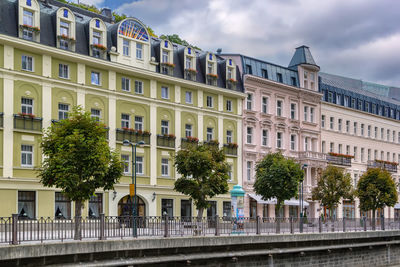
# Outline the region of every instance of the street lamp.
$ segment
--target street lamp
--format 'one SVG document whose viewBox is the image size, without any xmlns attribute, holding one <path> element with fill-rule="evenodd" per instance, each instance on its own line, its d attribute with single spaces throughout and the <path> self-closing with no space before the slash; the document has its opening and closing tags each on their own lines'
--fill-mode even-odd
<svg viewBox="0 0 400 267">
<path fill-rule="evenodd" d="M 137 200 L 136 193 L 137 189 L 136 182 L 136 148 L 138 144 L 141 147 L 145 144 L 144 141 L 140 141 L 137 143 L 132 143 L 132 142 L 128 140 L 124 140 L 122 145 L 129 146 L 129 144 L 132 148 L 132 182 L 134 189 L 134 191 L 133 196 L 130 192 L 132 199 L 131 198 L 132 205 L 132 209 L 133 229 L 133 237 L 137 237 L 136 216 L 136 209 L 137 211 L 136 202 L 136 198 Z"/>
<path fill-rule="evenodd" d="M 303 194 L 303 186 L 304 176 L 301 182 L 300 195 L 299 201 L 300 207 L 300 232 L 303 232 L 303 207 L 304 203 Z M 305 170 L 308 166 L 307 164 L 303 164 L 302 167 L 303 173 Z"/>
</svg>

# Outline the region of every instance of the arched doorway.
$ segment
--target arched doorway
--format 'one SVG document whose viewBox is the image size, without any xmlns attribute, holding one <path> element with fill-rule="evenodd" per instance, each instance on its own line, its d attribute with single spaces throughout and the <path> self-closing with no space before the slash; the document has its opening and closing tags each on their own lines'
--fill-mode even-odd
<svg viewBox="0 0 400 267">
<path fill-rule="evenodd" d="M 118 203 L 118 216 L 132 216 L 133 207 L 132 206 L 132 199 L 129 195 L 125 195 Z M 141 197 L 136 196 L 136 204 L 137 204 L 136 208 L 136 212 L 137 216 L 141 217 L 145 217 L 146 215 L 145 211 L 146 211 L 145 203 Z"/>
</svg>

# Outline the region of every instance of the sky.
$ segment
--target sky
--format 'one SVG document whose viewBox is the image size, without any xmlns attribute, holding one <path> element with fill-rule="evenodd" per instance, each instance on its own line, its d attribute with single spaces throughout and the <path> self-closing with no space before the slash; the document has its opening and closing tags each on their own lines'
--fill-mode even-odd
<svg viewBox="0 0 400 267">
<path fill-rule="evenodd" d="M 79 0 L 84 3 L 94 4 L 98 7 L 108 7 L 120 13 L 135 17 L 152 28 L 156 34 L 177 34 L 182 38 L 204 50 L 215 52 L 218 48 L 222 48 L 222 53 L 239 53 L 284 66 L 288 65 L 296 47 L 303 45 L 309 46 L 315 60 L 323 72 L 345 76 L 386 85 L 400 87 L 400 1 L 396 0 L 195 0 Z"/>
</svg>

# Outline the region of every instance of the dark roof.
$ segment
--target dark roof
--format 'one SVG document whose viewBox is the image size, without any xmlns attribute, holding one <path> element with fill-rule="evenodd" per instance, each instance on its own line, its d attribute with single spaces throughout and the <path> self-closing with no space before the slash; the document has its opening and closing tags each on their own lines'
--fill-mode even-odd
<svg viewBox="0 0 400 267">
<path fill-rule="evenodd" d="M 95 13 L 67 4 L 53 0 L 39 1 L 40 11 L 40 22 L 41 26 L 40 33 L 40 43 L 49 46 L 56 47 L 56 12 L 61 7 L 67 7 L 74 13 L 76 26 L 76 35 L 75 52 L 80 54 L 89 56 L 89 21 L 93 18 L 99 18 L 106 24 L 107 30 L 107 47 L 109 52 L 112 47 L 117 47 L 117 32 L 119 23 L 114 24 L 111 17 Z M 18 37 L 18 0 L 0 0 L 0 34 L 10 35 L 8 36 Z M 184 61 L 183 52 L 185 47 L 177 44 L 173 44 L 173 58 L 175 66 L 173 76 L 180 78 L 184 78 Z M 207 52 L 193 49 L 196 54 L 196 68 L 198 72 L 196 81 L 202 83 L 206 83 L 205 74 L 206 67 L 203 61 Z M 222 73 L 225 73 L 225 61 L 222 57 L 217 59 L 217 72 L 219 76 L 217 83 L 217 87 L 226 88 L 226 81 Z M 151 57 L 155 57 L 156 62 L 160 62 L 160 46 L 161 39 L 151 37 L 150 44 Z M 237 83 L 235 91 L 243 92 L 243 86 L 238 70 L 237 72 Z M 156 72 L 161 72 L 158 66 Z M 107 60 L 111 60 L 108 56 Z"/>
<path fill-rule="evenodd" d="M 295 53 L 292 58 L 290 62 L 288 67 L 291 68 L 296 68 L 297 70 L 297 66 L 303 64 L 311 65 L 315 66 L 319 68 L 319 67 L 315 62 L 309 49 L 310 48 L 304 45 L 303 46 L 297 47 Z"/>
</svg>

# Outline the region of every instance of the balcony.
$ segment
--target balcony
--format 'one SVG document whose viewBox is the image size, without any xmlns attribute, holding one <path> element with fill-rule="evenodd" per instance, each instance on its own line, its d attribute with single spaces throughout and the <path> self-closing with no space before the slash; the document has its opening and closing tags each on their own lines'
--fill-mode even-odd
<svg viewBox="0 0 400 267">
<path fill-rule="evenodd" d="M 194 69 L 185 69 L 185 71 L 184 75 L 186 80 L 195 81 L 196 81 L 197 71 Z"/>
<path fill-rule="evenodd" d="M 145 144 L 148 145 L 150 144 L 150 139 L 151 133 L 145 131 L 143 132 L 136 131 L 132 129 L 116 129 L 116 140 L 119 141 L 123 142 L 124 140 L 128 140 L 133 143 L 137 143 L 140 141 L 144 141 Z"/>
<path fill-rule="evenodd" d="M 194 137 L 189 137 L 191 138 L 181 138 L 181 149 L 185 149 L 189 147 L 189 146 L 193 146 L 193 145 L 197 146 L 198 144 L 198 138 Z"/>
<path fill-rule="evenodd" d="M 223 150 L 226 155 L 237 156 L 237 152 L 238 146 L 235 144 L 224 144 Z"/>
<path fill-rule="evenodd" d="M 390 172 L 397 172 L 397 165 L 399 165 L 395 162 L 391 162 L 379 160 L 369 160 L 367 163 L 367 168 L 378 168 L 389 171 Z"/>
<path fill-rule="evenodd" d="M 237 81 L 233 79 L 227 79 L 226 81 L 226 85 L 227 89 L 237 90 L 235 89 L 237 89 Z"/>
<path fill-rule="evenodd" d="M 298 153 L 298 158 L 301 159 L 317 160 L 321 160 L 325 161 L 327 159 L 327 155 L 324 153 L 309 151 L 301 151 L 299 152 Z"/>
<path fill-rule="evenodd" d="M 41 131 L 42 129 L 42 118 L 34 117 L 34 115 L 30 114 L 14 114 L 14 129 L 18 129 L 32 131 Z"/>
<path fill-rule="evenodd" d="M 157 135 L 157 146 L 172 148 L 175 148 L 175 136 L 169 135 Z"/>
<path fill-rule="evenodd" d="M 3 116 L 4 118 L 4 113 L 2 112 L 0 112 L 0 126 L 1 128 L 4 127 L 4 119 Z"/>
<path fill-rule="evenodd" d="M 328 153 L 330 154 L 326 155 L 326 159 L 328 162 L 330 164 L 344 166 L 351 166 L 351 159 L 354 157 L 350 155 L 339 154 L 333 153 Z"/>
<path fill-rule="evenodd" d="M 163 75 L 164 74 L 168 75 L 173 76 L 174 72 L 175 64 L 167 62 L 162 62 L 164 63 L 160 63 L 160 71 Z"/>
<path fill-rule="evenodd" d="M 217 148 L 219 147 L 219 142 L 216 140 L 212 140 L 208 141 L 204 141 L 203 144 L 203 145 L 208 146 L 209 146 Z"/>
</svg>

